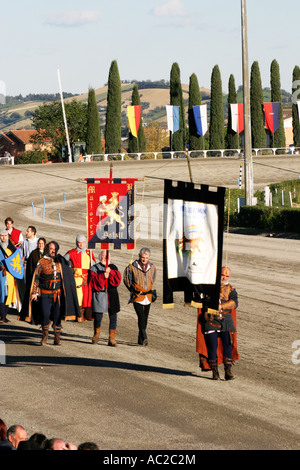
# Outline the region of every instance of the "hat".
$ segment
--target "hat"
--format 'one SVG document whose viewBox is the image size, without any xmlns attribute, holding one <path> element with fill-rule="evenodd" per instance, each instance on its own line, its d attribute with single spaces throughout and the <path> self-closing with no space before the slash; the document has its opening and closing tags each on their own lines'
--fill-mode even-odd
<svg viewBox="0 0 300 470">
<path fill-rule="evenodd" d="M 79 242 L 86 242 L 86 237 L 82 234 L 78 234 L 76 237 L 76 243 Z"/>
<path fill-rule="evenodd" d="M 4 234 L 8 235 L 8 233 L 6 229 L 4 228 L 5 229 L 1 229 L 0 234 L 0 235 Z"/>
</svg>

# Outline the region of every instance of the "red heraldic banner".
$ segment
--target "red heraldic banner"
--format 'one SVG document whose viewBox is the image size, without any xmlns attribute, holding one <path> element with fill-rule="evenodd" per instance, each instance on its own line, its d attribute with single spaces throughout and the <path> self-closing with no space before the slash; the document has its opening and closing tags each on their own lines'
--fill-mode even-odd
<svg viewBox="0 0 300 470">
<path fill-rule="evenodd" d="M 86 179 L 87 183 L 88 242 L 88 248 L 95 248 L 95 243 L 100 243 L 102 249 L 108 249 L 110 244 L 114 244 L 114 249 L 120 249 L 122 244 L 127 244 L 127 249 L 134 249 L 134 183 L 137 179 L 112 179 L 102 178 L 100 179 Z"/>
<path fill-rule="evenodd" d="M 244 131 L 244 105 L 241 103 L 236 103 L 234 104 L 230 104 L 231 118 L 231 126 L 233 131 L 239 134 Z"/>
</svg>

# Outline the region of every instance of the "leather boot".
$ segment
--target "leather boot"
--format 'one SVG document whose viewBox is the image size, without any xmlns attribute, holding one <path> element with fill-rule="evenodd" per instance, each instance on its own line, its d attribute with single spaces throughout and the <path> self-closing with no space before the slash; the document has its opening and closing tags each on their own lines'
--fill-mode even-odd
<svg viewBox="0 0 300 470">
<path fill-rule="evenodd" d="M 209 360 L 209 364 L 213 374 L 213 380 L 221 380 L 219 374 L 217 360 Z"/>
<path fill-rule="evenodd" d="M 116 329 L 110 329 L 109 332 L 109 337 L 108 346 L 113 346 L 113 347 L 117 346 L 116 339 Z"/>
<path fill-rule="evenodd" d="M 101 327 L 97 327 L 99 328 L 94 328 L 94 336 L 92 338 L 92 344 L 97 344 L 98 342 L 99 337 L 100 333 Z"/>
<path fill-rule="evenodd" d="M 61 331 L 61 326 L 53 326 L 54 332 L 54 345 L 61 345 L 60 337 Z"/>
<path fill-rule="evenodd" d="M 234 378 L 231 368 L 232 368 L 232 359 L 230 358 L 226 358 L 225 356 L 224 360 L 225 376 L 225 380 L 233 380 Z"/>
<path fill-rule="evenodd" d="M 48 339 L 49 325 L 50 324 L 42 326 L 42 333 L 43 331 L 42 339 L 40 344 L 43 346 L 46 345 Z"/>
</svg>

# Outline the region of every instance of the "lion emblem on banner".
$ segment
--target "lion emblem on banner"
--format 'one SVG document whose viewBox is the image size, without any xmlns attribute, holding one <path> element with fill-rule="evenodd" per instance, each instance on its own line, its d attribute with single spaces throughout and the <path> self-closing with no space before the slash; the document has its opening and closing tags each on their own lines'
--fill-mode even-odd
<svg viewBox="0 0 300 470">
<path fill-rule="evenodd" d="M 111 197 L 107 200 L 107 195 L 100 196 L 99 201 L 100 203 L 98 207 L 99 215 L 103 215 L 108 218 L 107 225 L 111 225 L 115 222 L 120 224 L 121 229 L 125 229 L 125 225 L 121 218 L 124 216 L 123 210 L 122 212 L 119 207 L 119 197 L 118 199 L 119 193 L 117 192 L 112 192 Z"/>
</svg>

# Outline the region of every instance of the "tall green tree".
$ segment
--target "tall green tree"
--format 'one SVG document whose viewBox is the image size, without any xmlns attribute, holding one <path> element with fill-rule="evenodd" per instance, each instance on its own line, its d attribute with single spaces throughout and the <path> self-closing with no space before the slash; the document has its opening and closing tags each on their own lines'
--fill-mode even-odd
<svg viewBox="0 0 300 470">
<path fill-rule="evenodd" d="M 100 127 L 100 122 L 98 110 L 96 100 L 95 90 L 93 88 L 89 88 L 88 97 L 87 120 L 87 125 L 86 148 L 88 154 L 102 154 L 102 147 Z"/>
<path fill-rule="evenodd" d="M 197 77 L 194 73 L 190 76 L 189 85 L 189 96 L 188 111 L 189 133 L 189 150 L 200 150 L 204 149 L 204 141 L 203 137 L 198 134 L 197 131 L 194 116 L 193 110 L 193 106 L 197 106 L 201 105 L 201 95 Z"/>
<path fill-rule="evenodd" d="M 232 120 L 231 109 L 230 104 L 236 104 L 237 102 L 237 96 L 235 84 L 235 79 L 233 75 L 231 74 L 229 78 L 228 87 L 228 120 L 226 137 L 225 141 L 225 145 L 227 149 L 235 149 L 239 148 L 239 134 L 232 130 Z"/>
<path fill-rule="evenodd" d="M 266 147 L 266 134 L 264 126 L 263 98 L 262 85 L 260 71 L 258 62 L 254 61 L 251 68 L 250 81 L 250 97 L 251 119 L 252 140 L 252 144 L 253 148 L 262 148 Z"/>
<path fill-rule="evenodd" d="M 138 131 L 138 139 L 129 132 L 128 149 L 128 153 L 145 152 L 146 150 L 146 140 L 143 126 L 142 125 L 142 116 Z M 134 83 L 131 102 L 132 106 L 140 105 L 141 104 L 138 89 L 138 85 Z"/>
<path fill-rule="evenodd" d="M 47 103 L 40 106 L 33 112 L 31 117 L 32 123 L 32 127 L 38 131 L 34 139 L 35 142 L 40 143 L 50 139 L 55 149 L 61 154 L 61 149 L 67 142 L 62 107 L 60 100 L 52 103 Z M 68 129 L 70 143 L 78 141 L 85 141 L 86 137 L 87 115 L 87 104 L 81 103 L 73 99 L 71 102 L 65 103 L 65 111 Z"/>
<path fill-rule="evenodd" d="M 183 97 L 182 92 L 182 88 L 180 78 L 180 71 L 179 67 L 177 63 L 173 63 L 170 74 L 170 105 L 179 106 L 179 130 L 173 133 L 171 137 L 171 146 L 172 150 L 176 151 L 180 151 L 185 149 L 185 114 Z"/>
<path fill-rule="evenodd" d="M 274 134 L 275 135 L 271 134 L 271 141 L 270 139 L 271 146 L 276 148 L 285 147 L 286 145 L 285 135 L 283 121 L 283 112 L 281 91 L 280 72 L 279 66 L 278 62 L 274 59 L 271 64 L 270 71 L 271 95 L 271 102 L 279 102 L 279 127 Z"/>
<path fill-rule="evenodd" d="M 224 149 L 224 116 L 223 101 L 222 84 L 220 71 L 218 65 L 215 65 L 212 71 L 211 78 L 211 99 L 210 116 L 209 139 L 209 149 Z"/>
<path fill-rule="evenodd" d="M 109 72 L 108 82 L 107 105 L 106 115 L 105 134 L 105 152 L 112 154 L 116 153 L 120 153 L 122 148 L 121 137 L 121 85 L 119 73 L 118 66 L 116 61 L 112 61 Z"/>
<path fill-rule="evenodd" d="M 296 147 L 300 147 L 300 134 L 299 113 L 297 104 L 297 100 L 300 100 L 300 68 L 299 66 L 295 66 L 293 70 L 293 74 L 292 79 L 293 80 L 292 87 L 292 116 L 293 134 L 293 138 L 294 144 Z"/>
</svg>

